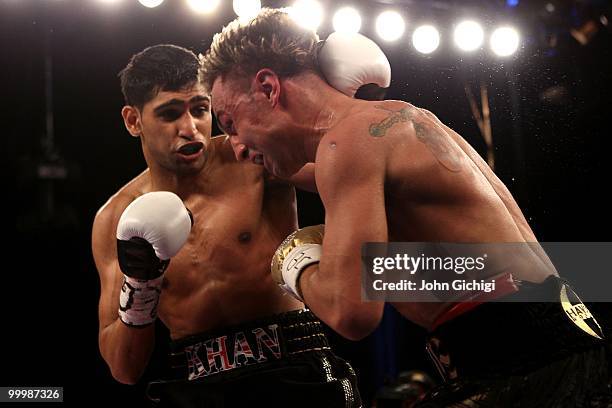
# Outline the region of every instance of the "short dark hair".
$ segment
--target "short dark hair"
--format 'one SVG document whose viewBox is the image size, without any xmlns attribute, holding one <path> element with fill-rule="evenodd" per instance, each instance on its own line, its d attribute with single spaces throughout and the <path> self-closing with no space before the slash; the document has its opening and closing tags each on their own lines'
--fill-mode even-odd
<svg viewBox="0 0 612 408">
<path fill-rule="evenodd" d="M 250 75 L 263 68 L 269 68 L 275 71 L 280 77 L 290 77 L 308 71 L 319 74 L 316 58 L 319 41 L 318 35 L 312 30 L 302 28 L 288 13 L 286 9 L 278 9 L 264 8 L 252 19 L 246 23 L 236 19 L 223 28 L 222 32 L 215 35 L 210 48 L 201 60 L 200 80 L 207 92 L 211 91 L 212 85 L 217 77 L 224 77 L 229 74 Z"/>
<path fill-rule="evenodd" d="M 149 47 L 132 56 L 126 67 L 118 74 L 121 84 L 121 88 L 126 104 L 142 109 L 145 103 L 152 99 L 161 91 L 178 91 L 197 83 L 198 79 L 199 60 L 193 52 L 185 48 L 169 44 L 162 44 Z"/>
</svg>

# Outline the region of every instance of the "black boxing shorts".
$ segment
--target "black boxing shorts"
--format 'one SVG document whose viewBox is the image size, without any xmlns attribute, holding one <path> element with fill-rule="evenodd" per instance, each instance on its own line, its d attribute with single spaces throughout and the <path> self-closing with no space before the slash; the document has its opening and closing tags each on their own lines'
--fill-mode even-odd
<svg viewBox="0 0 612 408">
<path fill-rule="evenodd" d="M 552 276 L 539 284 L 522 282 L 519 291 L 512 295 L 522 302 L 510 302 L 486 303 L 442 324 L 431 332 L 428 339 L 427 350 L 444 383 L 430 393 L 417 407 L 421 408 L 446 407 L 594 407 L 612 407 L 612 390 L 609 384 L 610 375 L 606 359 L 608 351 L 604 331 L 600 324 L 563 279 Z M 548 302 L 527 302 L 535 298 L 552 300 Z"/>
<path fill-rule="evenodd" d="M 350 365 L 333 354 L 319 321 L 309 310 L 298 310 L 277 315 L 178 340 L 171 343 L 170 365 L 171 371 L 167 378 L 149 383 L 147 395 L 159 407 L 249 407 L 253 406 L 278 407 L 362 407 L 357 387 L 355 373 Z"/>
</svg>

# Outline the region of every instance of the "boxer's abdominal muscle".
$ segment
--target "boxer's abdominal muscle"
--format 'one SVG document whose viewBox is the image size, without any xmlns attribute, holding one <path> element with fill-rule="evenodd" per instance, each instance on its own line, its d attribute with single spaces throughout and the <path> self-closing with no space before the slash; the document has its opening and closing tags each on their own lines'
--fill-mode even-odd
<svg viewBox="0 0 612 408">
<path fill-rule="evenodd" d="M 171 262 L 165 276 L 159 307 L 159 316 L 169 329 L 174 339 L 272 314 L 300 308 L 301 304 L 285 294 L 272 280 L 270 274 L 270 260 L 279 243 L 292 231 L 295 215 L 290 211 L 266 211 L 266 202 L 263 198 L 263 185 L 251 185 L 241 187 L 239 194 L 232 192 L 212 197 L 202 197 L 192 203 L 191 209 L 196 220 L 187 244 Z M 274 205 L 292 206 L 291 201 L 285 203 L 276 201 Z M 286 195 L 286 200 L 290 200 L 291 195 Z"/>
</svg>

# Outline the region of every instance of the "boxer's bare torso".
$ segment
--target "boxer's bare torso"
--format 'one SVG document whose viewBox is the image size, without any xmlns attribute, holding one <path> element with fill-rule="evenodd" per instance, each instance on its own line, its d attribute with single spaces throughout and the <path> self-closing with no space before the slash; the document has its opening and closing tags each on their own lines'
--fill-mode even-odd
<svg viewBox="0 0 612 408">
<path fill-rule="evenodd" d="M 194 215 L 194 223 L 187 243 L 171 261 L 165 274 L 158 309 L 158 316 L 170 330 L 171 337 L 175 339 L 268 315 L 301 308 L 302 304 L 284 293 L 270 277 L 270 260 L 279 243 L 297 227 L 296 203 L 294 189 L 287 185 L 266 183 L 263 168 L 249 163 L 238 163 L 235 159 L 231 147 L 224 137 L 212 138 L 216 149 L 207 174 L 208 182 L 205 190 L 181 198 Z M 100 244 L 98 259 L 117 256 L 115 233 L 118 220 L 125 207 L 137 197 L 152 190 L 150 176 L 147 169 L 121 189 L 107 202 L 98 215 L 108 223 L 107 228 L 98 228 L 97 231 L 105 231 L 106 236 L 97 240 Z M 109 307 L 106 324 L 116 320 L 123 275 L 116 264 L 112 289 L 103 290 L 100 307 Z"/>
<path fill-rule="evenodd" d="M 537 241 L 518 206 L 508 190 L 464 139 L 443 124 L 431 113 L 401 101 L 368 102 L 356 101 L 346 115 L 322 138 L 317 151 L 317 181 L 324 203 L 326 173 L 319 164 L 331 160 L 339 160 L 343 143 L 363 146 L 348 149 L 350 158 L 349 169 L 355 175 L 355 166 L 378 160 L 381 165 L 379 181 L 365 181 L 360 195 L 370 200 L 378 194 L 383 195 L 388 241 L 483 243 L 532 242 Z M 520 259 L 513 259 L 517 267 L 511 271 L 516 278 L 539 282 L 552 273 L 542 252 L 526 251 Z M 449 308 L 449 303 L 394 303 L 399 312 L 411 320 L 429 328 L 433 321 Z M 353 206 L 370 205 L 368 201 L 352 200 Z M 331 168 L 337 171 L 342 165 L 334 164 Z M 355 128 L 367 130 L 356 135 Z M 326 234 L 331 226 L 328 218 Z M 371 172 L 378 171 L 373 164 Z M 370 177 L 364 171 L 364 178 Z M 531 267 L 540 264 L 542 268 Z M 355 212 L 363 211 L 356 207 Z M 328 177 L 340 177 L 336 174 Z"/>
</svg>

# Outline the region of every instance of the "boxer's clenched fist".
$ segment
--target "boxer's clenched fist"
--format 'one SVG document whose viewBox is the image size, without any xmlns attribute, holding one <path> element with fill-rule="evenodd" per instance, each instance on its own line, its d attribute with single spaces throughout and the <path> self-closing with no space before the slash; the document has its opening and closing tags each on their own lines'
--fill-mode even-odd
<svg viewBox="0 0 612 408">
<path fill-rule="evenodd" d="M 321 255 L 321 245 L 323 241 L 324 231 L 324 225 L 317 225 L 303 228 L 296 231 L 289 235 L 281 244 L 274 254 L 271 265 L 271 272 L 274 280 L 286 291 L 291 294 L 299 300 L 303 301 L 298 285 L 299 276 L 304 269 L 311 264 L 319 262 Z"/>
<path fill-rule="evenodd" d="M 117 229 L 117 254 L 120 268 L 124 275 L 124 281 L 120 296 L 119 316 L 124 323 L 131 326 L 145 326 L 150 324 L 156 319 L 158 303 L 164 271 L 168 266 L 170 258 L 177 254 L 186 241 L 190 232 L 192 223 L 191 215 L 178 196 L 170 192 L 151 192 L 138 197 L 125 209 L 120 218 Z"/>
</svg>

